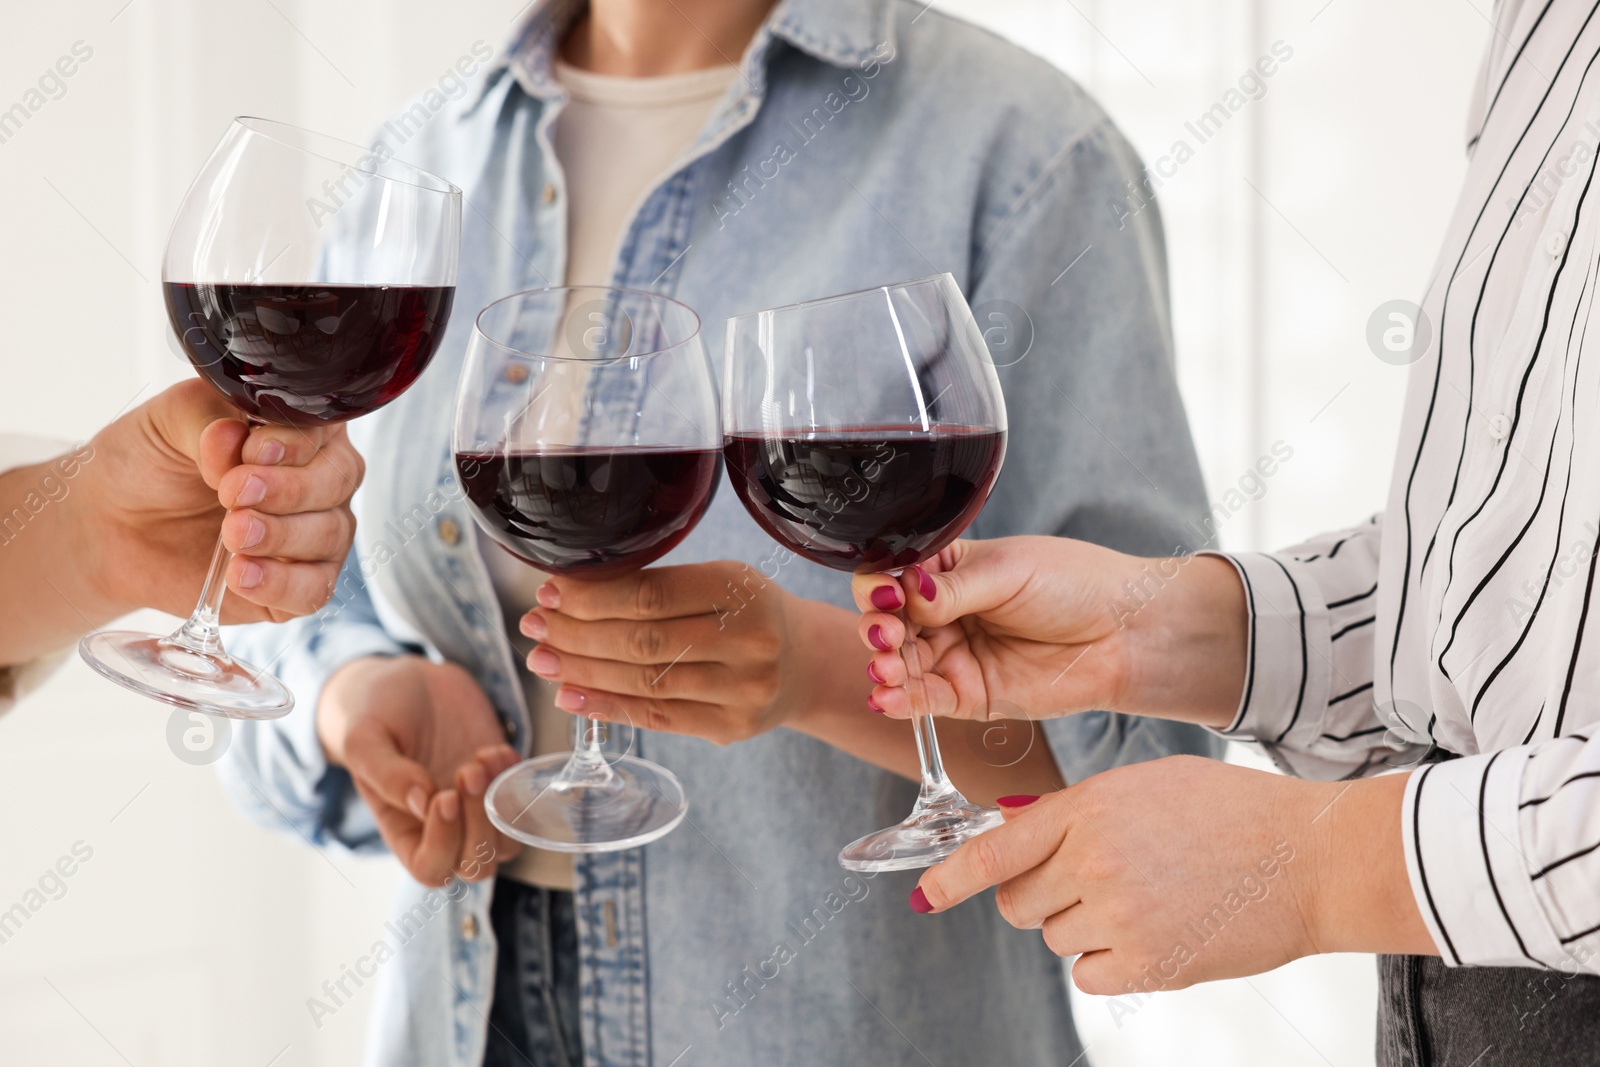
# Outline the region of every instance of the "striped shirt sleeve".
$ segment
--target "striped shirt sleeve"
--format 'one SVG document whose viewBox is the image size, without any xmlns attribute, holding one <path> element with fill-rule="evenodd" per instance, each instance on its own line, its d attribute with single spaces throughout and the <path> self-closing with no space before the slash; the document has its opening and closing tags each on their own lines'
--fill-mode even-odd
<svg viewBox="0 0 1600 1067">
<path fill-rule="evenodd" d="M 1249 615 L 1248 656 L 1245 685 L 1235 718 L 1221 733 L 1231 739 L 1257 742 L 1282 770 L 1300 777 L 1326 779 L 1358 776 L 1405 757 L 1407 748 L 1379 716 L 1373 697 L 1374 646 L 1381 519 L 1374 519 L 1276 553 L 1216 553 L 1234 564 L 1244 585 Z"/>
<path fill-rule="evenodd" d="M 1412 775 L 1407 789 L 1403 822 L 1407 863 L 1416 899 L 1443 958 L 1452 965 L 1544 966 L 1569 973 L 1600 973 L 1600 898 L 1593 889 L 1600 880 L 1600 744 L 1583 734 L 1570 734 L 1539 743 L 1432 765 Z"/>
</svg>

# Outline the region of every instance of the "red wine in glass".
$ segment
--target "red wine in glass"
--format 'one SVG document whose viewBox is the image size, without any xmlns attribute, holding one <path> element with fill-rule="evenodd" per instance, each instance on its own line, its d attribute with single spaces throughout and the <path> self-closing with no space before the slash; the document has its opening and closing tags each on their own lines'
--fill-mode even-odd
<svg viewBox="0 0 1600 1067">
<path fill-rule="evenodd" d="M 341 422 L 373 411 L 404 393 L 428 365 L 442 337 L 455 294 L 452 286 L 205 284 L 167 282 L 163 287 L 169 319 L 196 371 L 238 408 L 262 422 L 295 425 Z"/>
<path fill-rule="evenodd" d="M 1005 450 L 1005 430 L 938 425 L 925 432 L 893 428 L 851 428 L 814 432 L 729 435 L 724 450 L 731 482 L 749 513 L 771 537 L 808 559 L 836 569 L 875 571 L 905 567 L 935 554 L 958 536 L 979 512 L 999 471 Z"/>
<path fill-rule="evenodd" d="M 713 497 L 721 472 L 721 453 L 713 448 L 627 447 L 534 451 L 460 452 L 455 457 L 458 476 L 479 523 L 497 543 L 525 561 L 556 574 L 592 580 L 630 573 L 664 556 L 693 529 Z"/>
</svg>

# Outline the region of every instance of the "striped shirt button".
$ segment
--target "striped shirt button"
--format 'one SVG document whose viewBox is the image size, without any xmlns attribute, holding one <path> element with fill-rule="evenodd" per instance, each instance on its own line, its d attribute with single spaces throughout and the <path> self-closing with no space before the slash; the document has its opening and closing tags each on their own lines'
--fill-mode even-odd
<svg viewBox="0 0 1600 1067">
<path fill-rule="evenodd" d="M 1496 441 L 1504 441 L 1509 435 L 1511 427 L 1511 420 L 1503 412 L 1490 417 L 1488 427 L 1490 436 Z"/>
<path fill-rule="evenodd" d="M 1559 257 L 1566 247 L 1567 235 L 1560 230 L 1551 232 L 1547 240 L 1547 251 L 1553 257 Z"/>
</svg>

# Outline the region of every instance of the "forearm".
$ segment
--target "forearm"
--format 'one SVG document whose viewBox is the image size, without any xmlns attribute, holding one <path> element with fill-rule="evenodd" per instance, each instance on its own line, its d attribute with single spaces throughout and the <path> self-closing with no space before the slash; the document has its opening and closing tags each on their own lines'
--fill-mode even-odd
<svg viewBox="0 0 1600 1067">
<path fill-rule="evenodd" d="M 854 615 L 821 602 L 797 601 L 795 615 L 808 652 L 804 661 L 814 666 L 796 693 L 801 706 L 789 723 L 789 727 L 907 779 L 918 780 L 920 773 L 913 732 L 905 722 L 874 716 L 866 704 L 872 685 L 865 672 L 871 655 L 856 636 Z M 975 803 L 992 804 L 997 797 L 1012 794 L 1042 794 L 1064 785 L 1043 733 L 1031 731 L 1034 740 L 1020 759 L 996 759 L 984 744 L 966 744 L 967 731 L 995 730 L 998 725 L 942 720 L 937 724 L 945 769 L 962 793 Z"/>
<path fill-rule="evenodd" d="M 60 649 L 77 637 L 131 610 L 131 606 L 117 603 L 107 594 L 93 572 L 92 561 L 100 556 L 92 550 L 92 517 L 85 514 L 87 503 L 83 491 L 74 487 L 58 498 L 45 497 L 42 484 L 65 484 L 53 478 L 54 463 L 44 463 L 0 473 L 0 520 L 21 514 L 27 516 L 25 523 L 7 523 L 0 537 L 0 589 L 10 610 L 0 614 L 0 664 L 19 664 Z"/>
</svg>

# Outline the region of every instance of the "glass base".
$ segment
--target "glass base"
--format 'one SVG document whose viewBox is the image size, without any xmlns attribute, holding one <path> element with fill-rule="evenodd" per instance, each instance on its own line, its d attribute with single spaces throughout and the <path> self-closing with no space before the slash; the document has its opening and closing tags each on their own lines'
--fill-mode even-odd
<svg viewBox="0 0 1600 1067">
<path fill-rule="evenodd" d="M 523 762 L 498 775 L 485 794 L 485 807 L 492 823 L 511 838 L 531 846 L 568 853 L 608 852 L 637 847 L 657 840 L 678 826 L 686 816 L 687 804 L 682 785 L 671 771 L 633 756 L 598 758 L 591 764 L 571 753 L 554 753 Z"/>
<path fill-rule="evenodd" d="M 925 806 L 920 803 L 909 817 L 897 825 L 866 835 L 841 850 L 838 863 L 845 869 L 862 872 L 880 872 L 926 868 L 942 861 L 968 840 L 1001 824 L 1003 819 L 998 809 L 982 808 L 967 802 L 957 794 L 941 803 Z"/>
<path fill-rule="evenodd" d="M 287 715 L 294 705 L 293 695 L 277 678 L 223 652 L 203 653 L 194 651 L 165 636 L 129 631 L 100 631 L 84 637 L 79 644 L 80 655 L 96 672 L 128 689 L 167 704 L 227 718 L 247 720 L 275 719 Z"/>
</svg>

